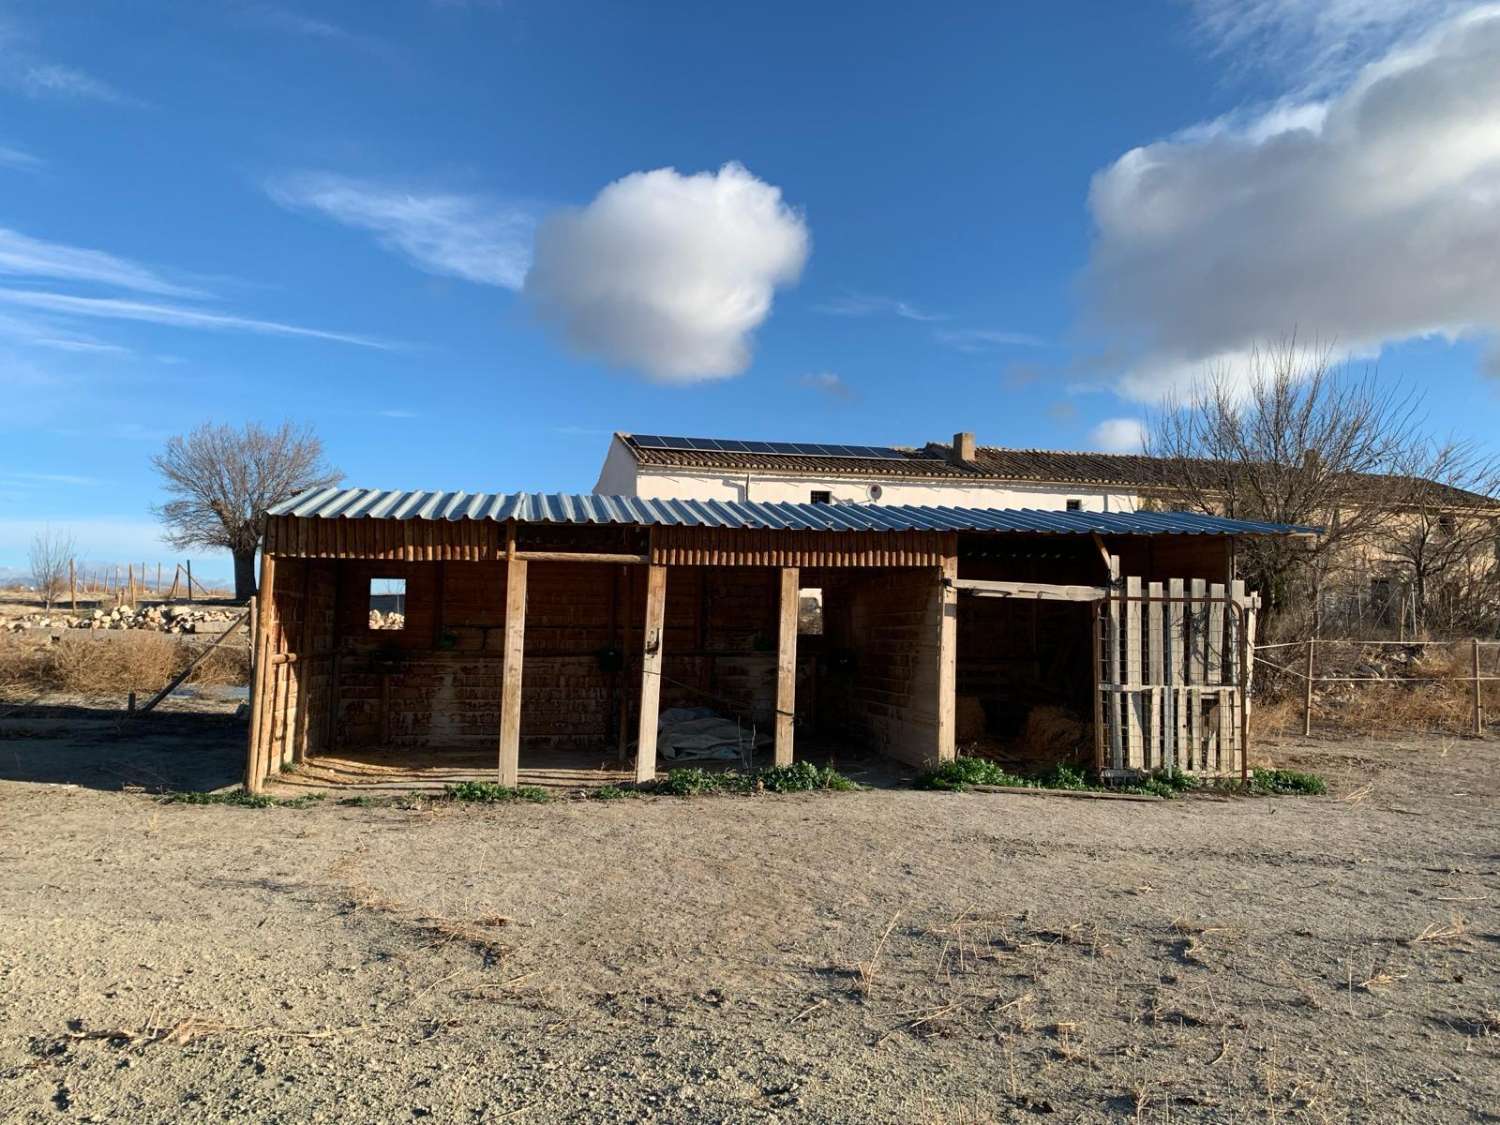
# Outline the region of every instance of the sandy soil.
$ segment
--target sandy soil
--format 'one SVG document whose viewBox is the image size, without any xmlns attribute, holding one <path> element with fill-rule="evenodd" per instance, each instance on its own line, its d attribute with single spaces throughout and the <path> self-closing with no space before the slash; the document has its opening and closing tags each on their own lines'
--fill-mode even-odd
<svg viewBox="0 0 1500 1125">
<path fill-rule="evenodd" d="M 12 716 L 0 737 L 0 1120 L 801 1121 L 859 1122 L 1348 1120 L 1414 1122 L 1495 1120 L 1500 1093 L 1500 744 L 1466 740 L 1287 743 L 1277 761 L 1324 771 L 1335 794 L 1323 799 L 1193 799 L 1157 804 L 887 790 L 845 795 L 563 802 L 509 807 L 351 807 L 329 799 L 305 809 L 171 806 L 120 785 L 234 776 L 242 733 L 218 715 L 167 714 L 160 735 L 76 733 L 84 714 L 57 712 L 58 726 L 21 735 Z"/>
</svg>

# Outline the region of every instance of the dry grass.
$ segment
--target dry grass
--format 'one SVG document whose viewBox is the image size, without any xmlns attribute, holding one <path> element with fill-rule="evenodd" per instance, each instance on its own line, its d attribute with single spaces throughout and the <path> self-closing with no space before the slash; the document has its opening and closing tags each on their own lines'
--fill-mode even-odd
<svg viewBox="0 0 1500 1125">
<path fill-rule="evenodd" d="M 1411 940 L 1411 944 L 1450 944 L 1462 938 L 1467 933 L 1467 926 L 1463 918 L 1453 914 L 1447 923 L 1431 923 Z"/>
<path fill-rule="evenodd" d="M 65 635 L 53 644 L 26 636 L 0 636 L 0 686 L 93 695 L 156 691 L 187 665 L 201 648 L 184 639 L 160 633 L 134 632 L 103 637 Z M 245 645 L 232 638 L 210 653 L 187 681 L 196 684 L 243 684 L 248 682 L 248 657 Z"/>
</svg>

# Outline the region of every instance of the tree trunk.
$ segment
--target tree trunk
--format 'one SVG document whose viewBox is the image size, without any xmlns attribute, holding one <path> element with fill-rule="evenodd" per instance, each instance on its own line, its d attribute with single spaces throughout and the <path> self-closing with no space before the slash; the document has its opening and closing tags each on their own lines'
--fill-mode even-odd
<svg viewBox="0 0 1500 1125">
<path fill-rule="evenodd" d="M 247 601 L 257 593 L 255 566 L 256 550 L 250 549 L 233 551 L 235 600 L 241 602 Z"/>
</svg>

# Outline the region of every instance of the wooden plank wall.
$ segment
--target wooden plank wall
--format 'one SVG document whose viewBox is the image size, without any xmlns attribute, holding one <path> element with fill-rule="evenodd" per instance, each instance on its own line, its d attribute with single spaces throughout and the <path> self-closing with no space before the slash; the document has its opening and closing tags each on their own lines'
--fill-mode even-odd
<svg viewBox="0 0 1500 1125">
<path fill-rule="evenodd" d="M 1098 626 L 1102 651 L 1099 713 L 1106 728 L 1099 743 L 1105 755 L 1099 765 L 1108 772 L 1129 773 L 1177 769 L 1196 776 L 1239 776 L 1245 765 L 1244 726 L 1247 689 L 1244 650 L 1247 630 L 1253 630 L 1257 598 L 1246 594 L 1243 582 L 1210 583 L 1197 579 L 1144 583 L 1128 576 L 1102 604 Z"/>
</svg>

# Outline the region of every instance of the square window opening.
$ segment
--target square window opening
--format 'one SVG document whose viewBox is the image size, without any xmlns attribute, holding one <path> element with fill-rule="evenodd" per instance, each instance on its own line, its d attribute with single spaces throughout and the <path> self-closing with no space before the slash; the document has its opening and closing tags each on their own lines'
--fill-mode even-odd
<svg viewBox="0 0 1500 1125">
<path fill-rule="evenodd" d="M 831 504 L 832 500 L 831 491 L 823 490 L 813 490 L 810 494 L 810 502 L 814 504 Z"/>
<path fill-rule="evenodd" d="M 823 606 L 823 592 L 821 588 L 801 588 L 798 592 L 798 635 L 822 635 L 824 631 Z"/>
<path fill-rule="evenodd" d="M 402 578 L 391 578 L 375 577 L 370 580 L 368 615 L 368 625 L 371 630 L 401 630 L 405 628 L 406 618 L 406 580 Z"/>
<path fill-rule="evenodd" d="M 1066 500 L 1066 511 L 1082 511 L 1082 499 L 1070 498 Z"/>
</svg>

